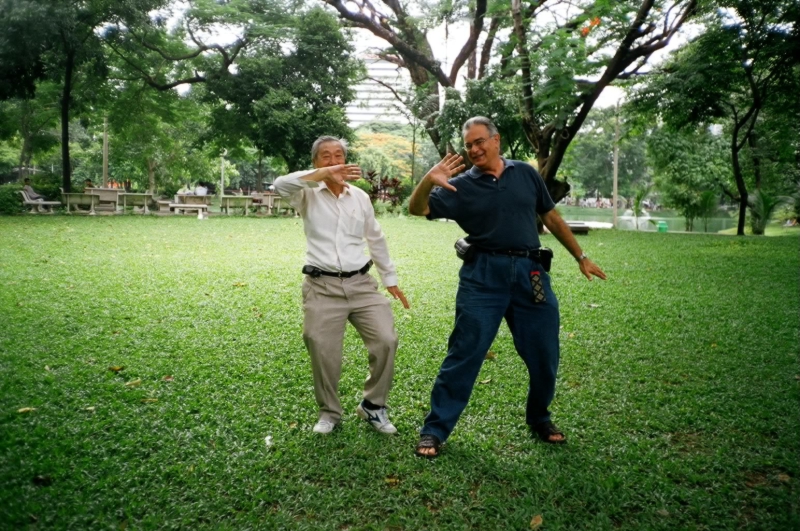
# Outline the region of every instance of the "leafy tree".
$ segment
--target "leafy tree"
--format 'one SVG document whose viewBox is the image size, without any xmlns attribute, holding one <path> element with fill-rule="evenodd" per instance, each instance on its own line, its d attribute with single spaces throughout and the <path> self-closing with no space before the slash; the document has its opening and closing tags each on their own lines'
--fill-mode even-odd
<svg viewBox="0 0 800 531">
<path fill-rule="evenodd" d="M 675 208 L 686 219 L 686 231 L 692 231 L 695 219 L 703 215 L 703 194 L 707 191 L 717 192 L 714 197 L 719 197 L 722 186 L 730 180 L 731 170 L 727 156 L 726 141 L 722 136 L 713 134 L 706 129 L 673 131 L 667 128 L 655 129 L 648 137 L 647 144 L 648 161 L 653 170 L 655 187 L 661 192 L 662 202 L 668 207 Z"/>
<path fill-rule="evenodd" d="M 218 107 L 212 114 L 212 128 L 230 143 L 246 139 L 266 157 L 282 157 L 290 172 L 310 165 L 310 147 L 314 140 L 323 134 L 352 139 L 354 135 L 347 125 L 344 108 L 355 96 L 352 86 L 363 73 L 361 65 L 351 57 L 353 49 L 346 35 L 342 33 L 335 19 L 320 8 L 315 8 L 296 19 L 296 25 L 280 47 L 271 42 L 254 44 L 242 52 L 237 62 L 237 73 L 209 79 L 207 85 L 209 100 L 216 98 L 228 103 L 225 107 Z M 291 48 L 287 53 L 281 48 Z"/>
<path fill-rule="evenodd" d="M 104 0 L 88 0 L 81 2 L 62 0 L 0 0 L 0 10 L 4 15 L 0 20 L 0 78 L 0 100 L 14 96 L 30 98 L 35 93 L 37 81 L 50 78 L 61 86 L 60 108 L 63 188 L 68 192 L 71 187 L 71 174 L 69 133 L 70 113 L 76 102 L 92 100 L 92 89 L 105 79 L 107 68 L 100 30 L 110 24 L 133 26 L 148 12 L 164 4 L 166 0 L 127 0 L 119 2 Z M 77 93 L 81 99 L 74 99 Z"/>
<path fill-rule="evenodd" d="M 521 0 L 490 5 L 486 0 L 477 0 L 473 3 L 449 2 L 405 4 L 392 0 L 375 3 L 365 0 L 323 0 L 334 8 L 348 24 L 367 29 L 388 45 L 378 55 L 407 69 L 413 84 L 428 99 L 418 115 L 442 156 L 453 138 L 444 138 L 435 126 L 441 89 L 454 88 L 465 64 L 468 78 L 486 76 L 490 57 L 495 53 L 500 56 L 503 76 L 519 84 L 522 125 L 527 141 L 536 155 L 539 169 L 554 199 L 559 201 L 569 191 L 569 185 L 554 180 L 567 148 L 581 127 L 603 89 L 616 80 L 629 78 L 640 71 L 654 52 L 665 47 L 686 21 L 698 12 L 699 0 L 656 1 L 652 0 L 612 2 L 605 0 L 579 0 L 557 7 L 562 2 L 543 0 L 530 2 L 523 6 Z M 434 54 L 426 32 L 427 28 L 442 22 L 450 23 L 465 20 L 470 28 L 448 74 Z M 478 49 L 486 16 L 491 18 L 483 45 Z M 510 40 L 501 40 L 502 29 L 513 29 Z"/>
<path fill-rule="evenodd" d="M 617 116 L 614 108 L 593 109 L 584 125 L 567 150 L 561 170 L 564 178 L 581 184 L 582 188 L 592 192 L 596 191 L 604 197 L 610 197 L 613 193 L 613 150 Z M 651 178 L 646 158 L 646 136 L 625 119 L 624 113 L 620 112 L 620 129 L 618 169 L 618 194 L 622 197 L 630 197 L 633 193 L 636 185 L 642 186 L 648 184 Z"/>
<path fill-rule="evenodd" d="M 800 7 L 797 3 L 778 0 L 720 1 L 723 8 L 708 17 L 706 31 L 683 49 L 641 87 L 635 93 L 634 102 L 640 109 L 657 115 L 673 128 L 694 127 L 700 124 L 723 123 L 729 138 L 731 167 L 736 191 L 725 190 L 740 205 L 737 234 L 743 235 L 749 188 L 759 188 L 757 153 L 749 177 L 744 174 L 741 153 L 760 136 L 757 125 L 762 111 L 769 100 L 781 94 L 795 94 L 798 84 L 797 63 L 800 52 L 797 23 L 800 18 Z"/>
<path fill-rule="evenodd" d="M 58 119 L 58 87 L 48 82 L 41 82 L 38 88 L 38 96 L 32 99 L 20 98 L 11 99 L 0 103 L 0 121 L 3 125 L 4 132 L 0 132 L 0 138 L 13 139 L 19 148 L 17 177 L 21 179 L 26 177 L 37 153 L 44 153 L 54 148 L 58 141 L 55 131 Z"/>
<path fill-rule="evenodd" d="M 763 235 L 768 224 L 776 210 L 782 205 L 792 201 L 792 197 L 780 196 L 774 196 L 766 192 L 762 189 L 756 189 L 752 195 L 752 201 L 750 211 L 751 230 L 754 235 Z"/>
</svg>

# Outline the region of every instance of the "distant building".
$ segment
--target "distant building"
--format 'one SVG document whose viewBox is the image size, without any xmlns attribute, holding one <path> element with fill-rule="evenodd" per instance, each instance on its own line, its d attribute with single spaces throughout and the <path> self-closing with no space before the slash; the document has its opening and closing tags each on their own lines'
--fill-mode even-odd
<svg viewBox="0 0 800 531">
<path fill-rule="evenodd" d="M 373 121 L 407 122 L 400 110 L 403 106 L 396 96 L 385 84 L 395 90 L 403 98 L 411 86 L 409 76 L 406 70 L 376 56 L 364 54 L 359 57 L 365 64 L 367 71 L 367 78 L 356 86 L 356 99 L 347 107 L 346 112 L 352 127 L 357 127 L 365 123 Z"/>
</svg>

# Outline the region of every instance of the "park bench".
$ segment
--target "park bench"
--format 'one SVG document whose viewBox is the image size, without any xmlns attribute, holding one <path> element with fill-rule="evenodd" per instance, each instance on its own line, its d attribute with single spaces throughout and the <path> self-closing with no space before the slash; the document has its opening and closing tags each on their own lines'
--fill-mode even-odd
<svg viewBox="0 0 800 531">
<path fill-rule="evenodd" d="M 221 198 L 220 209 L 230 215 L 232 208 L 242 208 L 245 216 L 248 215 L 249 209 L 253 203 L 253 199 L 251 196 L 235 195 L 223 195 Z"/>
<path fill-rule="evenodd" d="M 295 213 L 294 209 L 291 205 L 288 200 L 285 199 L 278 195 L 277 195 L 272 198 L 272 203 L 271 212 L 274 214 L 294 215 Z"/>
<path fill-rule="evenodd" d="M 566 222 L 570 229 L 573 234 L 580 235 L 586 235 L 590 232 L 590 227 L 583 222 L 571 221 Z"/>
<path fill-rule="evenodd" d="M 206 218 L 207 216 L 209 205 L 203 204 L 170 203 L 169 208 L 173 210 L 177 214 L 184 214 L 192 212 L 196 212 L 198 219 L 203 219 L 204 215 Z"/>
<path fill-rule="evenodd" d="M 29 213 L 35 214 L 40 213 L 46 213 L 50 214 L 54 213 L 53 207 L 61 206 L 62 203 L 58 201 L 54 201 L 34 200 L 30 198 L 25 190 L 19 190 L 23 198 L 23 204 L 30 207 Z"/>
<path fill-rule="evenodd" d="M 81 193 L 65 193 L 61 187 L 62 200 L 66 205 L 67 213 L 85 211 L 78 207 L 84 206 L 88 206 L 87 215 L 96 215 L 95 208 L 99 201 L 99 197 L 97 194 Z"/>
<path fill-rule="evenodd" d="M 120 193 L 119 195 L 122 199 L 122 209 L 124 213 L 129 205 L 131 206 L 134 212 L 140 212 L 143 214 L 149 214 L 149 205 L 153 200 L 152 193 L 146 192 L 144 193 Z"/>
<path fill-rule="evenodd" d="M 101 210 L 116 213 L 119 207 L 119 196 L 123 194 L 124 190 L 113 188 L 91 188 L 87 187 L 84 191 L 86 193 L 98 195 L 98 203 L 95 208 L 95 210 Z"/>
<path fill-rule="evenodd" d="M 23 204 L 30 207 L 29 213 L 35 214 L 40 213 L 46 213 L 50 214 L 54 213 L 52 207 L 61 206 L 62 203 L 58 201 L 46 201 L 42 199 L 31 199 L 25 190 L 21 190 L 20 193 L 23 199 Z"/>
</svg>

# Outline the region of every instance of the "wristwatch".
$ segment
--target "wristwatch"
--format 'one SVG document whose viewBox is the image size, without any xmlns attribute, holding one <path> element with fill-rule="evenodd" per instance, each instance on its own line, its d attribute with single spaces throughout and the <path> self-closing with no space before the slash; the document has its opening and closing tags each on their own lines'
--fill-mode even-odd
<svg viewBox="0 0 800 531">
<path fill-rule="evenodd" d="M 576 258 L 576 261 L 580 262 L 584 260 L 589 258 L 585 253 L 581 253 L 581 255 L 580 256 Z"/>
</svg>

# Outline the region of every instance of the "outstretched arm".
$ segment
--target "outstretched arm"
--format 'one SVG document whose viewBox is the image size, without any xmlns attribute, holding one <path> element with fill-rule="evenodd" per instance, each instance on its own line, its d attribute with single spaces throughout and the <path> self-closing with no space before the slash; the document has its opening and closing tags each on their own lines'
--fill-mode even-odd
<svg viewBox="0 0 800 531">
<path fill-rule="evenodd" d="M 569 227 L 563 220 L 556 210 L 553 209 L 548 212 L 540 216 L 544 224 L 548 229 L 578 262 L 581 272 L 587 279 L 591 281 L 593 276 L 606 280 L 606 276 L 602 269 L 584 255 L 582 250 Z"/>
<path fill-rule="evenodd" d="M 414 190 L 409 201 L 409 214 L 420 216 L 427 216 L 430 212 L 428 202 L 431 192 L 435 186 L 439 186 L 455 192 L 457 189 L 448 183 L 449 178 L 461 172 L 465 167 L 462 156 L 455 154 L 447 154 L 439 163 L 429 170 Z"/>
</svg>

